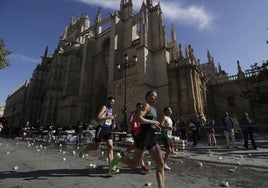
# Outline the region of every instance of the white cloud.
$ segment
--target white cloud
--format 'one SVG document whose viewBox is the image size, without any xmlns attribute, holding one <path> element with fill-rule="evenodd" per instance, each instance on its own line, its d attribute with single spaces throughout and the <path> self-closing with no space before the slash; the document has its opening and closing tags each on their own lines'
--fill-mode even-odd
<svg viewBox="0 0 268 188">
<path fill-rule="evenodd" d="M 160 0 L 160 4 L 162 9 L 164 18 L 177 23 L 182 24 L 188 25 L 194 27 L 196 27 L 196 25 L 199 30 L 206 30 L 210 29 L 211 26 L 214 18 L 213 17 L 203 6 L 192 5 L 188 6 L 184 6 L 179 2 L 183 2 L 179 0 L 172 0 L 168 1 Z M 118 10 L 120 5 L 120 1 L 118 0 L 75 0 L 77 1 L 96 6 L 100 6 L 100 7 L 114 10 Z M 143 0 L 133 0 L 133 4 L 135 11 L 139 10 Z M 154 4 L 158 3 L 154 0 Z"/>
<path fill-rule="evenodd" d="M 209 14 L 210 13 L 206 11 L 204 7 L 195 5 L 184 7 L 178 2 L 180 1 L 175 1 L 171 2 L 162 2 L 161 5 L 164 14 L 163 14 L 165 18 L 169 19 L 172 21 L 176 21 L 177 23 L 184 24 L 192 26 L 196 26 L 201 30 L 205 30 L 210 29 L 213 20 L 213 16 Z"/>
<path fill-rule="evenodd" d="M 39 58 L 33 58 L 18 54 L 10 54 L 8 57 L 8 58 L 10 61 L 11 62 L 19 62 L 34 63 L 40 63 L 41 61 L 41 59 Z"/>
<path fill-rule="evenodd" d="M 106 8 L 114 10 L 117 10 L 119 8 L 120 2 L 119 0 L 75 0 L 77 1 L 91 5 L 98 6 L 103 7 L 101 8 Z"/>
</svg>

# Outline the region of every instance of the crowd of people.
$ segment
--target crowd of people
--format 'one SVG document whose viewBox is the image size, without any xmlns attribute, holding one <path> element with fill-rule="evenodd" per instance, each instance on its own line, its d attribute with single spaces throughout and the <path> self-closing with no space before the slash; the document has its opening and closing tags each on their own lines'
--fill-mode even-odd
<svg viewBox="0 0 268 188">
<path fill-rule="evenodd" d="M 147 150 L 154 162 L 155 166 L 156 178 L 159 188 L 163 188 L 165 183 L 165 170 L 172 170 L 168 165 L 168 160 L 170 155 L 175 152 L 172 142 L 172 137 L 178 137 L 183 140 L 191 141 L 194 148 L 200 139 L 200 129 L 205 130 L 207 137 L 208 147 L 217 147 L 217 140 L 215 134 L 215 130 L 216 124 L 214 118 L 208 115 L 197 114 L 196 116 L 186 119 L 182 116 L 175 122 L 172 116 L 172 108 L 168 106 L 163 109 L 162 115 L 159 119 L 156 107 L 157 99 L 157 93 L 154 89 L 145 94 L 145 103 L 137 102 L 135 110 L 130 115 L 128 132 L 132 134 L 134 144 L 123 150 L 115 155 L 114 154 L 114 147 L 112 131 L 115 125 L 115 120 L 117 116 L 113 109 L 116 101 L 114 97 L 109 97 L 106 103 L 101 108 L 97 116 L 98 124 L 95 131 L 94 141 L 83 146 L 83 123 L 78 120 L 75 130 L 77 138 L 76 144 L 82 147 L 79 154 L 81 158 L 88 152 L 91 150 L 97 150 L 103 141 L 106 143 L 109 167 L 109 173 L 119 173 L 120 171 L 118 164 L 123 163 L 133 168 L 137 168 L 140 164 L 140 170 L 144 175 L 150 171 L 150 167 L 146 165 L 143 159 Z M 244 113 L 242 118 L 238 121 L 243 134 L 245 149 L 249 149 L 248 140 L 250 138 L 253 149 L 258 150 L 254 137 L 254 124 L 248 113 Z M 234 121 L 227 111 L 222 119 L 223 130 L 226 140 L 226 148 L 237 148 L 234 129 Z M 160 132 L 160 139 L 156 137 L 156 132 Z M 23 132 L 23 137 L 26 136 Z"/>
<path fill-rule="evenodd" d="M 201 129 L 207 134 L 208 146 L 217 147 L 217 140 L 215 135 L 217 127 L 218 131 L 222 130 L 226 140 L 226 148 L 238 148 L 236 143 L 235 132 L 235 126 L 234 119 L 230 116 L 228 112 L 226 112 L 220 122 L 216 126 L 216 122 L 211 116 L 207 115 L 206 118 L 202 115 L 197 115 L 195 119 L 191 119 L 186 122 L 182 116 L 176 123 L 175 132 L 174 130 L 173 135 L 179 136 L 185 140 L 191 140 L 194 144 L 191 146 L 196 146 L 201 137 L 199 136 Z M 251 141 L 253 149 L 258 150 L 255 140 L 254 135 L 254 124 L 253 120 L 249 117 L 248 113 L 244 113 L 241 118 L 237 119 L 237 126 L 242 132 L 244 140 L 244 148 L 249 150 L 248 143 L 248 138 Z M 217 133 L 220 134 L 220 132 Z"/>
<path fill-rule="evenodd" d="M 109 165 L 109 173 L 119 173 L 120 171 L 118 164 L 123 163 L 133 168 L 137 168 L 141 164 L 141 173 L 145 174 L 149 172 L 150 170 L 149 166 L 145 165 L 143 158 L 146 150 L 154 161 L 157 184 L 160 188 L 164 187 L 165 181 L 164 170 L 172 170 L 168 165 L 168 157 L 175 151 L 171 140 L 174 135 L 184 140 L 191 140 L 193 143 L 193 147 L 197 145 L 200 138 L 200 130 L 202 129 L 206 131 L 208 146 L 213 147 L 217 147 L 217 140 L 215 134 L 215 120 L 209 115 L 206 116 L 199 114 L 186 121 L 184 117 L 180 117 L 176 122 L 173 120 L 171 107 L 165 107 L 163 110 L 162 120 L 157 117 L 156 103 L 157 99 L 157 93 L 154 89 L 146 93 L 144 103 L 137 102 L 135 111 L 132 112 L 129 119 L 129 132 L 131 132 L 134 140 L 134 144 L 114 156 L 113 151 L 113 141 L 111 135 L 111 127 L 116 116 L 112 109 L 115 103 L 115 98 L 108 98 L 107 104 L 103 106 L 98 116 L 100 123 L 96 131 L 95 142 L 87 145 L 81 150 L 80 157 L 90 150 L 97 150 L 101 141 L 105 141 L 107 146 Z M 249 149 L 248 144 L 248 138 L 250 138 L 253 148 L 254 149 L 258 149 L 254 139 L 253 130 L 254 132 L 253 123 L 246 112 L 239 121 L 239 124 L 243 132 L 245 149 Z M 236 148 L 234 129 L 234 122 L 227 111 L 222 119 L 223 130 L 226 140 L 226 148 Z M 156 138 L 155 132 L 160 132 L 161 136 L 160 139 Z M 129 151 L 133 151 L 131 155 Z"/>
</svg>

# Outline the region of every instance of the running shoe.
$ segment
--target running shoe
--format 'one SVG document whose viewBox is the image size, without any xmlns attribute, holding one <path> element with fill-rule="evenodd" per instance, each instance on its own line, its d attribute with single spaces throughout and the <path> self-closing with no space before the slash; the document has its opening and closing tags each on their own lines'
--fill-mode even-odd
<svg viewBox="0 0 268 188">
<path fill-rule="evenodd" d="M 81 151 L 79 153 L 79 157 L 82 158 L 83 158 L 84 154 L 87 153 L 88 149 L 87 151 L 87 146 L 83 146 L 85 147 L 82 147 Z"/>
<path fill-rule="evenodd" d="M 117 174 L 121 171 L 118 169 L 110 170 L 110 168 L 108 173 L 111 175 L 113 174 Z"/>
<path fill-rule="evenodd" d="M 171 170 L 171 169 L 166 163 L 164 166 L 165 171 L 166 170 Z"/>
<path fill-rule="evenodd" d="M 120 160 L 121 156 L 120 153 L 117 153 L 113 160 L 110 162 L 109 167 L 109 172 L 113 172 L 117 170 L 118 168 L 119 158 Z"/>
<path fill-rule="evenodd" d="M 140 170 L 141 174 L 145 174 L 149 173 L 150 170 L 147 166 L 143 165 Z"/>
</svg>

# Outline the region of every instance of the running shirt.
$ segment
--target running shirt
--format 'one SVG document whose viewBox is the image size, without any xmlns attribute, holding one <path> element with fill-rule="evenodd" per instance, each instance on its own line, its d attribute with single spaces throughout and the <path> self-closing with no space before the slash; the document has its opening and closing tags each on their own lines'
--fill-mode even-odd
<svg viewBox="0 0 268 188">
<path fill-rule="evenodd" d="M 154 125 L 148 124 L 141 124 L 141 128 L 139 133 L 137 135 L 137 139 L 135 143 L 136 147 L 143 151 L 148 150 L 149 150 L 154 147 L 157 143 L 154 132 L 156 127 Z M 155 108 L 151 106 L 150 107 L 150 112 L 145 115 L 144 118 L 152 120 L 157 120 L 157 113 Z"/>
<path fill-rule="evenodd" d="M 135 119 L 136 114 L 137 116 L 137 111 L 135 111 L 131 113 L 129 123 L 130 121 L 130 125 L 131 131 L 132 133 L 136 133 L 140 132 L 140 123 L 136 122 Z"/>
<path fill-rule="evenodd" d="M 147 115 L 143 117 L 146 119 L 153 120 L 157 120 L 157 112 L 155 107 L 151 106 L 150 107 L 150 112 L 146 114 Z M 141 124 L 141 132 L 154 132 L 156 128 L 154 125 L 148 124 Z"/>
<path fill-rule="evenodd" d="M 171 138 L 172 136 L 172 129 L 171 130 L 169 129 L 164 129 L 161 131 L 161 135 L 164 139 L 166 137 Z M 165 127 L 172 128 L 173 125 L 172 119 L 170 117 L 166 116 L 165 117 L 167 120 L 163 126 Z"/>
<path fill-rule="evenodd" d="M 112 119 L 108 119 L 104 120 L 101 122 L 99 123 L 104 127 L 110 127 L 112 124 Z M 113 113 L 113 109 L 112 108 L 108 108 L 106 105 L 106 110 L 103 114 L 102 117 L 104 117 L 111 116 Z"/>
</svg>

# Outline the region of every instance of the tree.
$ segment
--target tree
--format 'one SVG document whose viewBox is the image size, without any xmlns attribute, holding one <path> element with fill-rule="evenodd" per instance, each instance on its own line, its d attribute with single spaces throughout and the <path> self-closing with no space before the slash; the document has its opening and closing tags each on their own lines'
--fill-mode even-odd
<svg viewBox="0 0 268 188">
<path fill-rule="evenodd" d="M 8 50 L 5 48 L 5 44 L 3 40 L 3 39 L 0 38 L 0 69 L 4 69 L 5 67 L 9 66 L 9 60 L 5 57 L 7 56 L 12 53 L 12 52 Z"/>
<path fill-rule="evenodd" d="M 254 65 L 251 65 L 251 69 L 246 71 L 247 72 L 252 73 L 252 77 L 250 79 L 252 85 L 253 86 L 245 91 L 242 91 L 240 96 L 248 100 L 252 110 L 253 116 L 254 120 L 255 119 L 255 115 L 254 108 L 256 108 L 260 105 L 267 105 L 268 103 L 268 92 L 267 83 L 266 85 L 268 78 L 268 60 L 262 62 L 262 65 L 258 65 L 256 62 Z"/>
<path fill-rule="evenodd" d="M 258 74 L 255 74 L 255 81 L 259 82 L 260 81 L 264 81 L 262 80 L 268 79 L 268 60 L 264 61 L 262 61 L 262 65 L 258 65 L 258 63 L 256 63 L 253 65 L 251 65 L 251 69 L 247 70 L 247 72 L 253 72 Z"/>
<path fill-rule="evenodd" d="M 258 85 L 246 91 L 242 92 L 241 96 L 250 100 L 252 103 L 254 105 L 262 103 L 268 103 L 268 95 L 267 86 L 260 86 Z M 255 83 L 259 83 L 268 80 L 268 60 L 262 62 L 262 65 L 258 65 L 256 62 L 254 65 L 251 65 L 251 69 L 249 70 L 246 71 L 248 72 L 252 72 L 253 74 L 252 81 L 253 85 Z"/>
</svg>

